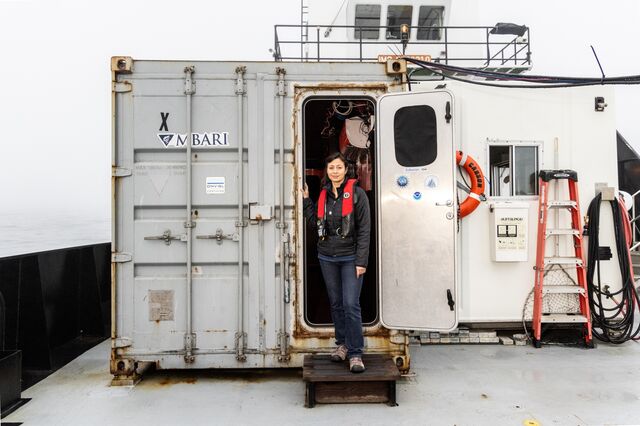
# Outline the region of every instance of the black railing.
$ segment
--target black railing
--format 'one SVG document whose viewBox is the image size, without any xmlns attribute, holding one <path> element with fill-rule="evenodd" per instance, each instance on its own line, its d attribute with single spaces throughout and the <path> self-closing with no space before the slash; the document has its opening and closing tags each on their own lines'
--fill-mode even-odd
<svg viewBox="0 0 640 426">
<path fill-rule="evenodd" d="M 500 66 L 530 67 L 531 63 L 529 29 L 521 36 L 498 34 L 491 33 L 494 27 L 476 26 L 449 26 L 409 27 L 410 38 L 405 41 L 398 38 L 380 39 L 363 38 L 364 32 L 375 30 L 379 33 L 384 30 L 382 37 L 387 37 L 391 34 L 400 34 L 400 26 L 355 26 L 333 25 L 329 26 L 303 25 L 274 25 L 274 48 L 272 53 L 276 61 L 340 61 L 363 62 L 378 61 L 378 55 L 396 55 L 422 53 L 415 50 L 425 47 L 439 52 L 437 56 L 430 55 L 433 61 L 447 64 L 452 63 L 471 62 L 485 67 Z M 332 30 L 346 30 L 345 40 L 335 40 L 328 37 Z M 416 40 L 418 32 L 441 35 L 439 39 L 429 40 Z M 377 46 L 387 50 L 378 52 L 373 56 L 368 46 Z M 335 46 L 344 46 L 344 52 L 336 52 Z M 347 40 L 349 31 L 355 36 Z"/>
</svg>

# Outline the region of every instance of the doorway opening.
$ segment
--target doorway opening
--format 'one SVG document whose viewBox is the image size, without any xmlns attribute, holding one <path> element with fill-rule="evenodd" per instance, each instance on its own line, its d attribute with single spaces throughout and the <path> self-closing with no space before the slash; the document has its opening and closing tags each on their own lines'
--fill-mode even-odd
<svg viewBox="0 0 640 426">
<path fill-rule="evenodd" d="M 303 105 L 303 150 L 305 181 L 308 186 L 310 198 L 316 203 L 321 190 L 325 167 L 324 160 L 328 155 L 338 151 L 342 152 L 352 164 L 357 175 L 359 185 L 367 194 L 371 215 L 371 235 L 368 264 L 361 293 L 360 301 L 363 325 L 374 325 L 378 320 L 378 293 L 377 282 L 378 276 L 376 218 L 375 157 L 375 101 L 368 97 L 314 97 L 306 100 Z M 306 223 L 304 231 L 304 316 L 306 323 L 312 326 L 331 326 L 330 306 L 324 281 L 317 256 L 317 244 L 318 238 L 314 223 Z"/>
</svg>

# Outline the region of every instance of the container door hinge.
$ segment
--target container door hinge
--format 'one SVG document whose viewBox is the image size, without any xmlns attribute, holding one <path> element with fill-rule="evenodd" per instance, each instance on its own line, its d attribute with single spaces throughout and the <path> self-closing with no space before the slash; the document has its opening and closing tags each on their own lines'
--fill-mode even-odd
<svg viewBox="0 0 640 426">
<path fill-rule="evenodd" d="M 246 356 L 244 352 L 245 348 L 245 342 L 247 337 L 247 333 L 241 333 L 237 332 L 235 335 L 235 342 L 236 358 L 237 360 L 242 362 L 246 361 Z"/>
<path fill-rule="evenodd" d="M 286 70 L 283 68 L 279 67 L 275 69 L 278 76 L 278 81 L 277 86 L 278 90 L 277 95 L 280 96 L 286 96 L 286 88 L 285 81 L 284 79 L 286 74 Z"/>
<path fill-rule="evenodd" d="M 246 66 L 238 66 L 235 71 L 236 75 L 236 79 L 235 94 L 238 95 L 244 95 L 246 92 L 245 85 L 244 76 L 246 72 Z"/>
<path fill-rule="evenodd" d="M 193 355 L 193 351 L 196 346 L 196 333 L 190 334 L 185 334 L 184 339 L 185 354 L 184 358 L 186 363 L 193 363 L 195 360 L 195 356 Z"/>
<path fill-rule="evenodd" d="M 132 339 L 128 337 L 120 337 L 113 340 L 113 348 L 124 348 L 128 347 L 132 345 Z"/>
<path fill-rule="evenodd" d="M 185 76 L 185 87 L 184 91 L 185 95 L 192 95 L 196 93 L 196 86 L 195 82 L 192 77 L 192 76 L 195 72 L 195 67 L 193 66 L 188 66 L 184 68 Z"/>
<path fill-rule="evenodd" d="M 127 93 L 132 91 L 132 85 L 131 83 L 127 81 L 122 81 L 124 82 L 113 82 L 112 85 L 112 91 L 116 93 Z"/>
<path fill-rule="evenodd" d="M 115 177 L 125 177 L 133 175 L 131 169 L 113 166 L 112 169 L 112 176 Z"/>
<path fill-rule="evenodd" d="M 132 261 L 132 256 L 130 253 L 122 252 L 114 252 L 116 253 L 112 253 L 112 263 L 124 263 Z"/>
<path fill-rule="evenodd" d="M 289 334 L 285 332 L 279 332 L 278 335 L 280 351 L 280 355 L 278 357 L 278 362 L 286 362 L 290 361 L 290 356 L 288 352 Z"/>
</svg>

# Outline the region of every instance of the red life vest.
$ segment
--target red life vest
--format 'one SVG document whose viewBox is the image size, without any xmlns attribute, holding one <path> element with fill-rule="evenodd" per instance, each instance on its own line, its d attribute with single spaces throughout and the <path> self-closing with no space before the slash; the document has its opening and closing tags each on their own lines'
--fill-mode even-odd
<svg viewBox="0 0 640 426">
<path fill-rule="evenodd" d="M 344 187 L 342 198 L 343 196 L 342 207 L 342 226 L 335 232 L 344 239 L 350 233 L 353 222 L 354 198 L 354 186 L 357 181 L 356 179 L 348 179 Z M 326 211 L 327 189 L 323 188 L 320 193 L 317 206 L 317 216 L 318 234 L 320 238 L 326 238 L 326 218 L 325 220 Z"/>
</svg>

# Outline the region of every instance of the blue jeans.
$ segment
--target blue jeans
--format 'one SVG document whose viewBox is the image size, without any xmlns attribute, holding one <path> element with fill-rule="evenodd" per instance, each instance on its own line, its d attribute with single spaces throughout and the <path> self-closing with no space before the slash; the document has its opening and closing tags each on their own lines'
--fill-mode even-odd
<svg viewBox="0 0 640 426">
<path fill-rule="evenodd" d="M 361 356 L 363 352 L 364 343 L 360 304 L 359 300 L 364 276 L 356 277 L 355 255 L 351 256 L 344 256 L 332 258 L 327 256 L 319 255 L 320 264 L 327 290 L 331 309 L 331 316 L 334 323 L 336 339 L 336 344 L 340 345 L 345 344 L 348 350 L 348 357 Z"/>
</svg>

